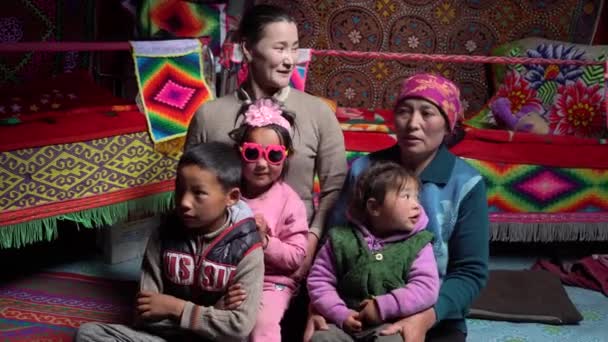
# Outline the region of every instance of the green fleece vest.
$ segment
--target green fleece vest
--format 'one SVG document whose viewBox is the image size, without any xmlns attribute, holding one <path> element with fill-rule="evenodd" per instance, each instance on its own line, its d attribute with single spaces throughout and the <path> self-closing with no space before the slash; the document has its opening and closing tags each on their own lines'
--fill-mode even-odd
<svg viewBox="0 0 608 342">
<path fill-rule="evenodd" d="M 393 290 L 404 286 L 411 266 L 415 258 L 422 248 L 433 239 L 433 234 L 427 231 L 422 231 L 405 240 L 385 244 L 382 250 L 374 252 L 370 251 L 366 242 L 359 231 L 350 227 L 334 227 L 328 232 L 335 259 L 336 276 L 338 280 L 337 291 L 348 307 L 357 311 L 361 301 L 385 294 Z"/>
</svg>

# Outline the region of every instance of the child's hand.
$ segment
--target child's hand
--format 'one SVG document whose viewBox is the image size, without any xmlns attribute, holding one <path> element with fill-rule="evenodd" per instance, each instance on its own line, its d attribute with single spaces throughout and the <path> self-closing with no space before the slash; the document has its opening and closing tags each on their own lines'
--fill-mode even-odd
<svg viewBox="0 0 608 342">
<path fill-rule="evenodd" d="M 147 321 L 158 321 L 169 318 L 179 319 L 182 313 L 185 303 L 185 301 L 169 295 L 147 291 L 143 291 L 137 294 L 136 307 L 138 317 Z"/>
<path fill-rule="evenodd" d="M 254 219 L 255 219 L 256 227 L 258 231 L 261 234 L 267 234 L 268 226 L 267 228 L 267 223 L 263 215 L 259 214 L 255 214 Z"/>
<path fill-rule="evenodd" d="M 224 298 L 224 308 L 228 310 L 233 310 L 239 307 L 243 303 L 246 298 L 246 291 L 242 287 L 240 283 L 237 283 L 230 286 Z"/>
<path fill-rule="evenodd" d="M 342 323 L 343 327 L 344 330 L 350 333 L 360 332 L 362 328 L 362 324 L 359 317 L 359 313 L 351 310 L 351 313 L 347 319 Z"/>
<path fill-rule="evenodd" d="M 267 223 L 262 214 L 257 214 L 253 217 L 255 218 L 256 226 L 258 232 L 262 241 L 262 244 L 265 249 L 268 243 L 268 228 Z"/>
<path fill-rule="evenodd" d="M 379 310 L 377 303 L 374 299 L 367 299 L 362 301 L 359 306 L 360 310 L 359 315 L 360 321 L 368 325 L 373 326 L 378 325 L 382 323 Z"/>
</svg>

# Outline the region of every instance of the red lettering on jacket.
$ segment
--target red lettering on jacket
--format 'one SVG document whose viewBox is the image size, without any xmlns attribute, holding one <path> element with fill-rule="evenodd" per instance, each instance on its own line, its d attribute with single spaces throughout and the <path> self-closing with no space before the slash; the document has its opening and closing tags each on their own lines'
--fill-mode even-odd
<svg viewBox="0 0 608 342">
<path fill-rule="evenodd" d="M 228 286 L 229 282 L 235 276 L 232 274 L 236 273 L 236 267 L 226 265 L 218 264 L 208 260 L 203 260 L 202 266 L 203 270 L 203 278 L 201 281 L 201 286 L 203 290 L 210 291 L 221 291 L 225 290 Z"/>
<path fill-rule="evenodd" d="M 170 251 L 167 251 L 163 257 L 165 274 L 169 281 L 179 285 L 192 285 L 194 282 L 194 260 L 190 255 L 182 253 Z"/>
<path fill-rule="evenodd" d="M 213 267 L 209 265 L 205 265 L 205 262 L 203 262 L 203 273 L 202 288 L 207 289 L 213 287 L 214 277 L 215 276 Z"/>
<path fill-rule="evenodd" d="M 180 258 L 179 263 L 179 276 L 180 280 L 185 281 L 186 281 L 191 278 L 193 261 L 191 258 Z M 190 285 L 192 282 L 192 280 L 190 280 Z"/>
</svg>

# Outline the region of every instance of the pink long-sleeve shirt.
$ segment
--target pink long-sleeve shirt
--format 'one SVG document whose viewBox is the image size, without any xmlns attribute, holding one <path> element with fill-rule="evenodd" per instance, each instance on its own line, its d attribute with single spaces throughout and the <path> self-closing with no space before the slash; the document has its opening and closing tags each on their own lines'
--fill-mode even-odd
<svg viewBox="0 0 608 342">
<path fill-rule="evenodd" d="M 375 297 L 382 321 L 387 322 L 391 320 L 406 317 L 433 306 L 437 300 L 440 284 L 437 266 L 431 242 L 420 251 L 413 262 L 404 286 L 393 290 L 383 295 Z M 337 292 L 337 283 L 334 253 L 329 240 L 322 247 L 318 253 L 310 271 L 307 284 L 311 303 L 316 310 L 328 320 L 341 327 L 343 322 L 350 314 L 350 310 Z M 423 209 L 420 219 L 410 233 L 399 234 L 383 239 L 376 237 L 362 225 L 353 222 L 353 228 L 359 230 L 371 251 L 381 250 L 385 244 L 405 240 L 425 228 L 429 220 Z"/>
<path fill-rule="evenodd" d="M 285 285 L 295 288 L 297 284 L 291 276 L 303 262 L 306 252 L 308 231 L 307 214 L 304 203 L 293 189 L 286 183 L 278 181 L 265 193 L 255 198 L 243 198 L 255 215 L 261 214 L 264 218 L 268 227 L 267 233 L 269 238 L 267 246 L 264 252 L 265 270 L 264 281 Z"/>
</svg>

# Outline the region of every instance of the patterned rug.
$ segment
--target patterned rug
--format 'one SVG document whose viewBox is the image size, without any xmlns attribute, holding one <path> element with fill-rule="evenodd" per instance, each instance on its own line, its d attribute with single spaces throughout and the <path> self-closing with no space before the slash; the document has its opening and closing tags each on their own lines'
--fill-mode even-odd
<svg viewBox="0 0 608 342">
<path fill-rule="evenodd" d="M 2 341 L 72 341 L 75 330 L 83 323 L 94 321 L 113 323 L 128 323 L 132 315 L 132 301 L 136 288 L 136 282 L 125 282 L 69 273 L 40 273 L 4 282 L 0 287 L 0 333 Z"/>
<path fill-rule="evenodd" d="M 299 26 L 300 44 L 304 48 L 425 53 L 444 53 L 474 55 L 488 55 L 493 47 L 506 42 L 530 36 L 587 44 L 592 41 L 603 0 L 532 1 L 528 0 L 489 1 L 469 0 L 371 0 L 354 2 L 343 0 L 294 1 L 282 0 L 261 0 L 257 3 L 272 3 L 284 6 L 294 15 Z M 327 57 L 317 57 L 312 61 L 307 82 L 307 90 L 316 95 L 328 97 L 338 101 L 340 106 L 363 108 L 392 108 L 400 81 L 406 76 L 421 70 L 436 72 L 453 79 L 461 86 L 467 113 L 476 113 L 488 99 L 491 89 L 485 65 L 475 64 L 444 64 L 418 63 Z"/>
</svg>

